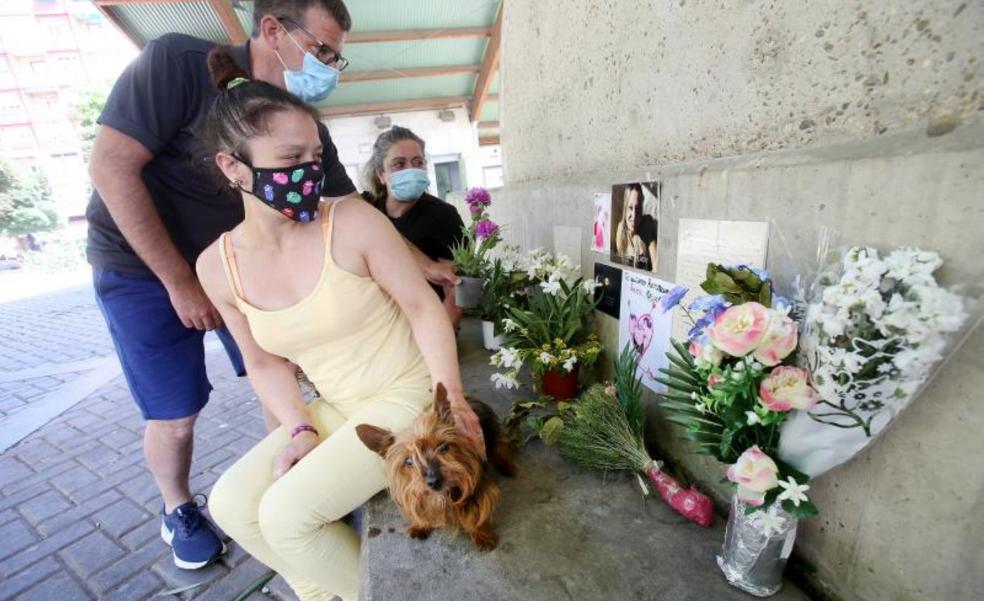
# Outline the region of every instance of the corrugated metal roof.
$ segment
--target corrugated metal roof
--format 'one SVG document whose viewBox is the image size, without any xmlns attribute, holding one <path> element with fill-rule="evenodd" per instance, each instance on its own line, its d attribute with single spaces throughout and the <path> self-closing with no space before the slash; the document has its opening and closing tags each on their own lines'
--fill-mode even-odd
<svg viewBox="0 0 984 601">
<path fill-rule="evenodd" d="M 487 41 L 481 37 L 469 39 L 433 39 L 425 41 L 385 42 L 352 44 L 346 46 L 344 54 L 351 62 L 349 70 L 403 69 L 408 68 L 476 64 L 481 63 Z"/>
<path fill-rule="evenodd" d="M 353 32 L 416 29 L 429 29 L 492 26 L 500 0 L 419 0 L 398 2 L 374 0 L 353 1 L 345 2 L 353 18 Z"/>
<path fill-rule="evenodd" d="M 151 4 L 145 3 L 108 6 L 128 31 L 134 33 L 130 37 L 139 39 L 141 45 L 146 42 L 171 32 L 179 32 L 194 36 L 219 42 L 228 42 L 228 36 L 220 21 L 208 3 L 197 1 Z"/>
<path fill-rule="evenodd" d="M 386 102 L 432 98 L 470 95 L 474 87 L 475 75 L 454 75 L 450 76 L 428 77 L 366 82 L 352 82 L 341 84 L 332 94 L 325 106 L 351 105 L 365 103 L 369 98 L 373 102 Z"/>
<path fill-rule="evenodd" d="M 349 73 L 376 71 L 391 75 L 391 79 L 363 82 L 344 80 L 325 106 L 343 106 L 417 100 L 425 107 L 426 100 L 453 97 L 470 97 L 475 89 L 476 75 L 471 73 L 450 75 L 440 74 L 402 78 L 398 71 L 419 68 L 481 66 L 488 42 L 488 37 L 443 38 L 438 36 L 415 40 L 357 43 L 347 44 L 343 52 L 350 61 Z M 426 30 L 430 32 L 461 28 L 490 28 L 495 20 L 500 0 L 420 0 L 394 2 L 390 0 L 346 0 L 353 22 L 352 34 L 382 32 Z M 134 4 L 109 4 L 101 6 L 138 45 L 170 32 L 179 32 L 228 44 L 229 36 L 210 4 L 204 0 L 193 0 L 174 2 L 149 2 L 145 0 Z M 231 0 L 231 4 L 247 35 L 251 33 L 253 1 Z M 481 121 L 498 120 L 498 103 L 490 100 L 483 107 Z M 490 85 L 490 94 L 500 94 L 497 74 Z"/>
</svg>

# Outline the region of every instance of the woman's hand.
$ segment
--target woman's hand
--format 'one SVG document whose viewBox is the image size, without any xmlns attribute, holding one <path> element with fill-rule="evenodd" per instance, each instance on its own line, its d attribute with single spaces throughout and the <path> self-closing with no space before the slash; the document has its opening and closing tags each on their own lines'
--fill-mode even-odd
<svg viewBox="0 0 984 601">
<path fill-rule="evenodd" d="M 478 451 L 484 461 L 486 457 L 486 452 L 484 438 L 479 419 L 474 411 L 465 400 L 463 396 L 449 398 L 451 411 L 454 418 L 456 426 L 473 444 Z"/>
<path fill-rule="evenodd" d="M 320 441 L 317 435 L 309 431 L 302 431 L 287 444 L 276 457 L 273 464 L 273 476 L 274 480 L 278 479 L 319 444 Z"/>
</svg>

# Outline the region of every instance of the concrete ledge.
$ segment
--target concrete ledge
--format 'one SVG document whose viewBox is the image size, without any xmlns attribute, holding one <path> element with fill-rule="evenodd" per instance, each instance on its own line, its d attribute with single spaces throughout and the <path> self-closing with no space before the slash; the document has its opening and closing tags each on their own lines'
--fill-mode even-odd
<svg viewBox="0 0 984 601">
<path fill-rule="evenodd" d="M 728 585 L 716 566 L 715 555 L 723 539 L 724 521 L 719 519 L 714 529 L 701 529 L 676 514 L 657 497 L 645 502 L 632 478 L 621 473 L 604 478 L 601 473 L 581 469 L 561 459 L 556 451 L 536 441 L 519 451 L 516 458 L 521 473 L 513 480 L 500 478 L 504 498 L 496 521 L 501 545 L 491 553 L 479 553 L 465 536 L 455 538 L 437 532 L 426 541 L 411 540 L 403 533 L 406 525 L 389 498 L 382 493 L 368 504 L 363 529 L 362 601 L 468 601 L 647 600 L 745 600 L 752 598 Z M 479 322 L 467 319 L 463 325 L 460 343 L 466 389 L 505 414 L 513 397 L 493 390 L 489 382 L 488 352 L 481 348 Z M 797 601 L 809 598 L 789 582 L 774 600 Z"/>
</svg>

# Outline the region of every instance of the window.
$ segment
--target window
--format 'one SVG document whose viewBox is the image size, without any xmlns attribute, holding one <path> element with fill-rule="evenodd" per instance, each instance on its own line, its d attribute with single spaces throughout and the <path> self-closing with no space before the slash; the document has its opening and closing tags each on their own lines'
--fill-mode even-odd
<svg viewBox="0 0 984 601">
<path fill-rule="evenodd" d="M 18 92 L 4 92 L 0 94 L 0 122 L 10 123 L 13 122 L 27 121 L 27 115 L 25 109 Z"/>
<path fill-rule="evenodd" d="M 498 188 L 503 186 L 503 166 L 487 166 L 483 168 L 483 176 L 485 187 L 490 189 L 493 188 Z"/>
<path fill-rule="evenodd" d="M 66 53 L 64 54 L 57 54 L 53 56 L 53 69 L 57 77 L 67 82 L 77 82 L 83 80 L 85 76 L 79 55 L 75 53 Z"/>
<path fill-rule="evenodd" d="M 45 121 L 63 117 L 63 108 L 61 104 L 57 93 L 40 93 L 36 94 L 28 92 L 26 99 L 35 119 Z"/>
<path fill-rule="evenodd" d="M 16 88 L 17 86 L 15 76 L 6 56 L 0 56 L 0 89 Z"/>
<path fill-rule="evenodd" d="M 45 59 L 38 59 L 29 61 L 28 66 L 31 74 L 35 76 L 44 76 L 47 72 L 47 65 Z"/>
<path fill-rule="evenodd" d="M 73 36 L 70 24 L 66 17 L 47 17 L 39 20 L 40 23 L 44 28 L 53 47 L 61 48 L 64 47 L 73 47 L 75 42 Z"/>
<path fill-rule="evenodd" d="M 36 147 L 36 140 L 33 132 L 30 126 L 24 125 L 17 125 L 3 128 L 0 132 L 0 139 L 2 139 L 0 146 L 3 150 L 21 150 Z"/>
</svg>

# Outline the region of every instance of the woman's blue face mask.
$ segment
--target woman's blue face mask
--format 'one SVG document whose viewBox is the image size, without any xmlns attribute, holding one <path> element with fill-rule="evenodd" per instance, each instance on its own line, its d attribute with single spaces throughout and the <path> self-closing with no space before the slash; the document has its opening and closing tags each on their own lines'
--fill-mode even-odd
<svg viewBox="0 0 984 601">
<path fill-rule="evenodd" d="M 428 175 L 426 170 L 417 168 L 407 168 L 395 172 L 391 175 L 390 182 L 390 186 L 394 197 L 398 200 L 404 202 L 410 202 L 418 200 L 426 190 L 430 183 Z"/>
</svg>

